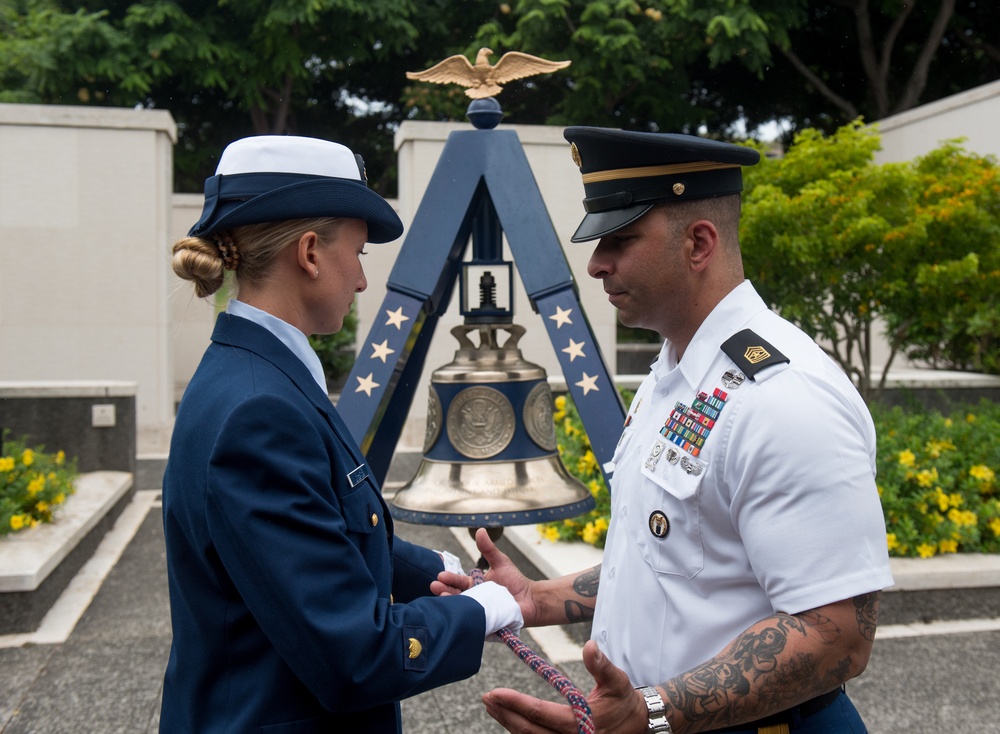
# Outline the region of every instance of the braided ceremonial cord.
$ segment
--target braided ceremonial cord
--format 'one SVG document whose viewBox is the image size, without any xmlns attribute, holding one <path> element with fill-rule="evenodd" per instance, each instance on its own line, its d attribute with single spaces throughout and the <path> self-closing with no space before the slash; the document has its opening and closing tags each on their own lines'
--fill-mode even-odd
<svg viewBox="0 0 1000 734">
<path fill-rule="evenodd" d="M 584 695 L 572 682 L 549 663 L 534 652 L 517 636 L 505 627 L 496 633 L 501 640 L 524 662 L 538 675 L 551 685 L 568 701 L 575 715 L 579 734 L 594 734 L 595 730 L 592 713 Z M 484 573 L 476 567 L 470 573 L 476 585 L 484 582 Z"/>
</svg>

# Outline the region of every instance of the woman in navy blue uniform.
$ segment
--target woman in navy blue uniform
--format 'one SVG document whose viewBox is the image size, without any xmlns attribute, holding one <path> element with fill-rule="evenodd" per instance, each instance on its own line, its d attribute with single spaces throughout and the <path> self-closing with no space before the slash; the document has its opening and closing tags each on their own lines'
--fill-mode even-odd
<svg viewBox="0 0 1000 734">
<path fill-rule="evenodd" d="M 323 372 L 306 336 L 339 331 L 355 295 L 367 286 L 360 260 L 366 244 L 398 239 L 403 226 L 388 203 L 367 187 L 362 160 L 343 145 L 312 138 L 261 136 L 235 141 L 222 154 L 216 175 L 207 180 L 204 213 L 187 237 L 174 245 L 173 270 L 193 283 L 200 298 L 214 294 L 231 270 L 236 294 L 218 320 L 208 348 L 179 405 L 162 489 L 173 638 L 165 679 L 160 728 L 161 732 L 400 732 L 398 700 L 474 674 L 480 665 L 484 637 L 505 626 L 520 627 L 521 612 L 508 591 L 487 583 L 459 596 L 432 597 L 428 585 L 447 564 L 455 571 L 458 559 L 394 538 L 392 519 L 362 455 L 327 396 Z"/>
</svg>

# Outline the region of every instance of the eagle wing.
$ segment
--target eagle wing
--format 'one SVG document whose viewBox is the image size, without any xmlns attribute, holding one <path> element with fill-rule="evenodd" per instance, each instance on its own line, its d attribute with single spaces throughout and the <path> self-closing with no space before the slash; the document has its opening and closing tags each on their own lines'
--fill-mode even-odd
<svg viewBox="0 0 1000 734">
<path fill-rule="evenodd" d="M 550 73 L 569 66 L 571 61 L 562 61 L 556 62 L 519 52 L 513 51 L 505 53 L 493 67 L 490 77 L 490 81 L 501 84 L 518 79 L 544 73 Z"/>
<path fill-rule="evenodd" d="M 469 87 L 480 84 L 481 80 L 475 69 L 465 56 L 458 54 L 447 58 L 426 70 L 418 72 L 405 72 L 408 79 L 441 84 L 454 83 Z"/>
</svg>

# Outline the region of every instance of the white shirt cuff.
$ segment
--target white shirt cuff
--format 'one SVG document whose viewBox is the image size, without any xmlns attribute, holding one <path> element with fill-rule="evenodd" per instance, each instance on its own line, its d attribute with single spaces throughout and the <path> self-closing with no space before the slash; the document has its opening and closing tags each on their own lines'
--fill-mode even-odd
<svg viewBox="0 0 1000 734">
<path fill-rule="evenodd" d="M 485 639 L 489 640 L 499 629 L 508 628 L 515 634 L 523 627 L 523 619 L 519 606 L 509 591 L 504 587 L 494 582 L 485 582 L 463 592 L 462 595 L 471 597 L 483 607 L 486 615 L 486 622 Z"/>
</svg>

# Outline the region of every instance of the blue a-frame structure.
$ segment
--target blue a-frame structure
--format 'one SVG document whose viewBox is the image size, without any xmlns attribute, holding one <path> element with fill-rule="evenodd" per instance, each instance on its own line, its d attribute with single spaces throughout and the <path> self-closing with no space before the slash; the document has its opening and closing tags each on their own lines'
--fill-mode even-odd
<svg viewBox="0 0 1000 734">
<path fill-rule="evenodd" d="M 500 262 L 502 234 L 506 236 L 524 288 L 533 306 L 542 318 L 600 466 L 610 460 L 619 437 L 625 410 L 581 305 L 574 280 L 517 134 L 513 130 L 477 129 L 451 132 L 387 282 L 387 292 L 371 330 L 362 341 L 359 354 L 338 403 L 338 410 L 366 455 L 374 478 L 382 484 L 412 402 L 436 324 L 446 311 L 461 272 L 465 251 L 471 235 L 477 261 Z"/>
</svg>

